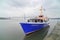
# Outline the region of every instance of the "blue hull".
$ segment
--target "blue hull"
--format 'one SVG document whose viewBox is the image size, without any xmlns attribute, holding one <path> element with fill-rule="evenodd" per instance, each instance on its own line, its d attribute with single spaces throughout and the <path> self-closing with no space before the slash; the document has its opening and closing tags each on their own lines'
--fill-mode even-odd
<svg viewBox="0 0 60 40">
<path fill-rule="evenodd" d="M 38 30 L 42 30 L 41 29 L 46 27 L 47 26 L 49 25 L 46 23 L 20 23 L 22 27 L 24 32 L 26 33 L 24 34 L 28 34 L 34 32 Z"/>
</svg>

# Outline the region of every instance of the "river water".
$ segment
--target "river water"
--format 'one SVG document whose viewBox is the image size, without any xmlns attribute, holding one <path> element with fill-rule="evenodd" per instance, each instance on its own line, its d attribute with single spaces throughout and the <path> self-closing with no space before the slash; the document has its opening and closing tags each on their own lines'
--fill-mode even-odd
<svg viewBox="0 0 60 40">
<path fill-rule="evenodd" d="M 33 33 L 27 36 L 25 36 L 25 35 L 22 28 L 21 27 L 19 23 L 24 20 L 18 19 L 12 19 L 10 20 L 0 20 L 0 40 L 37 40 L 35 39 L 42 40 L 47 40 L 49 35 L 52 35 L 50 34 L 54 31 L 53 30 L 57 24 L 58 20 L 50 20 L 49 23 L 50 23 L 50 27 L 48 31 L 43 31 L 47 29 L 44 29 L 38 32 Z M 45 35 L 45 33 L 46 33 L 46 34 Z"/>
</svg>

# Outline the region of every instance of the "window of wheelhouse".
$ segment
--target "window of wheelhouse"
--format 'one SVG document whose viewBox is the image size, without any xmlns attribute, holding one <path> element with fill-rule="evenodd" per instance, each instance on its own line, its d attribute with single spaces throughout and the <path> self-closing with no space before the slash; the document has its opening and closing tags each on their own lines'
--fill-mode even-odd
<svg viewBox="0 0 60 40">
<path fill-rule="evenodd" d="M 28 20 L 28 22 L 43 22 L 45 20 L 39 19 L 32 19 Z"/>
</svg>

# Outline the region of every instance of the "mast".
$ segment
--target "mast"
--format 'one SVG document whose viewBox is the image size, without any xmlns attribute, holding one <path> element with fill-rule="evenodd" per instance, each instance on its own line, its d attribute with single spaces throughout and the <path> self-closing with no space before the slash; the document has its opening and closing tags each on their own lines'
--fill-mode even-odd
<svg viewBox="0 0 60 40">
<path fill-rule="evenodd" d="M 41 4 L 40 11 L 40 15 L 43 15 L 43 11 L 45 10 L 43 7 L 43 0 L 41 0 Z"/>
<path fill-rule="evenodd" d="M 40 15 L 43 15 L 43 10 L 44 10 L 42 6 L 41 5 L 40 11 Z"/>
</svg>

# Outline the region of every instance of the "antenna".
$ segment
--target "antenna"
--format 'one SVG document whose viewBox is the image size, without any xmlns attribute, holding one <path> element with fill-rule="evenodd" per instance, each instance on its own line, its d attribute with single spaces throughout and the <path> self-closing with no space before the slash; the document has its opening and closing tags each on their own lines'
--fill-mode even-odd
<svg viewBox="0 0 60 40">
<path fill-rule="evenodd" d="M 26 18 L 26 16 L 24 12 L 24 21 Z"/>
</svg>

